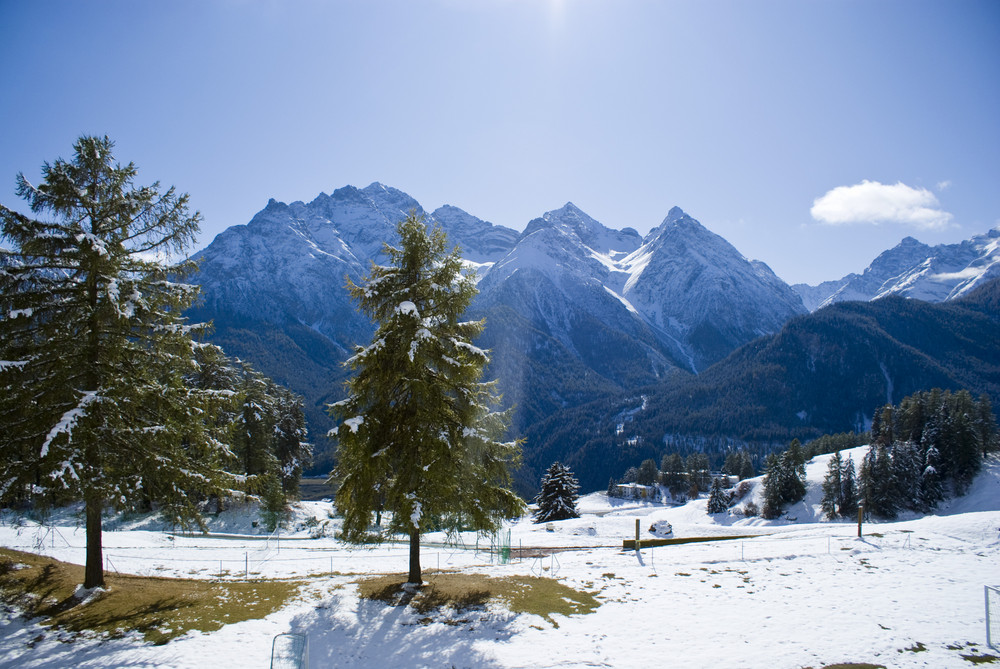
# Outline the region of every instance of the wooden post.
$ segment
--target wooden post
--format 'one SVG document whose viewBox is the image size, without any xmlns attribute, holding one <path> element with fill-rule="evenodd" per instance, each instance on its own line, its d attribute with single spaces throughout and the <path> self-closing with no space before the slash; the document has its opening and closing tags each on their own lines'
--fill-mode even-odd
<svg viewBox="0 0 1000 669">
<path fill-rule="evenodd" d="M 635 521 L 635 543 L 636 551 L 640 551 L 640 519 L 637 518 Z"/>
<path fill-rule="evenodd" d="M 863 505 L 859 505 L 858 510 L 858 537 L 861 538 L 862 536 L 862 525 L 863 519 L 864 509 Z"/>
</svg>

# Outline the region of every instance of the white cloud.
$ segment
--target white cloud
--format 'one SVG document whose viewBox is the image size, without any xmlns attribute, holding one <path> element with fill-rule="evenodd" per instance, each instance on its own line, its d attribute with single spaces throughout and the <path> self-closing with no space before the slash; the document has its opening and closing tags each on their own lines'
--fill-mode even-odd
<svg viewBox="0 0 1000 669">
<path fill-rule="evenodd" d="M 952 221 L 952 214 L 942 210 L 936 197 L 929 190 L 913 188 L 902 183 L 891 185 L 866 180 L 859 184 L 834 188 L 814 201 L 810 213 L 815 220 L 829 225 L 896 223 L 908 225 L 923 229 L 939 229 L 947 227 Z"/>
<path fill-rule="evenodd" d="M 949 180 L 944 180 L 937 183 L 936 187 L 939 192 L 942 192 L 950 187 L 953 183 Z"/>
</svg>

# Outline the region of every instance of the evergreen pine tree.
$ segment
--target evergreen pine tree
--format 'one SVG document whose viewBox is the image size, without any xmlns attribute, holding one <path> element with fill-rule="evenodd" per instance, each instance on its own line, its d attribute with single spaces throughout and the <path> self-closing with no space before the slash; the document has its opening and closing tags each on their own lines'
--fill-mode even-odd
<svg viewBox="0 0 1000 669">
<path fill-rule="evenodd" d="M 854 518 L 857 514 L 859 503 L 859 497 L 856 472 L 854 463 L 852 458 L 850 456 L 843 462 L 840 479 L 842 487 L 841 496 L 841 500 L 838 512 L 842 518 Z"/>
<path fill-rule="evenodd" d="M 408 534 L 410 549 L 408 582 L 421 584 L 419 544 L 421 533 L 441 523 L 488 532 L 497 531 L 503 520 L 523 513 L 523 503 L 510 489 L 509 467 L 519 460 L 520 444 L 500 441 L 510 420 L 508 414 L 490 410 L 498 401 L 493 384 L 480 381 L 490 356 L 470 342 L 484 328 L 484 322 L 459 320 L 476 292 L 473 273 L 463 273 L 463 263 L 457 249 L 447 251 L 445 234 L 437 227 L 429 231 L 422 218 L 412 213 L 397 226 L 400 248 L 384 246 L 390 265 L 373 265 L 363 285 L 348 281 L 349 290 L 362 311 L 378 323 L 371 345 L 359 348 L 348 363 L 357 373 L 348 382 L 349 397 L 330 408 L 340 425 L 329 433 L 337 442 L 338 463 L 331 477 L 340 483 L 335 502 L 344 517 L 343 538 L 356 543 L 378 540 L 368 533 L 373 513 L 383 508 L 392 512 L 389 531 Z"/>
<path fill-rule="evenodd" d="M 683 459 L 680 455 L 675 453 L 664 455 L 661 464 L 661 482 L 670 492 L 675 497 L 683 493 L 687 486 Z"/>
<path fill-rule="evenodd" d="M 695 493 L 690 496 L 695 497 L 698 492 L 708 491 L 711 485 L 712 478 L 710 471 L 710 463 L 708 457 L 703 453 L 697 452 L 689 455 L 685 461 L 685 465 L 688 475 L 689 481 Z"/>
<path fill-rule="evenodd" d="M 842 478 L 843 462 L 839 450 L 829 459 L 828 470 L 822 485 L 823 496 L 821 503 L 821 507 L 827 518 L 832 520 L 838 516 L 843 503 L 843 482 Z"/>
<path fill-rule="evenodd" d="M 637 473 L 636 481 L 639 485 L 650 486 L 654 485 L 657 481 L 659 472 L 658 472 L 655 461 L 651 459 L 646 459 L 641 464 Z"/>
<path fill-rule="evenodd" d="M 785 506 L 799 501 L 805 496 L 805 471 L 800 449 L 791 447 L 779 456 L 772 455 L 768 457 L 768 469 L 763 482 L 764 488 L 764 504 L 761 513 L 764 518 L 773 519 L 780 517 Z M 792 445 L 798 444 L 796 439 Z"/>
<path fill-rule="evenodd" d="M 949 432 L 947 436 L 952 446 L 951 450 L 953 467 L 951 474 L 956 494 L 961 495 L 965 494 L 981 467 L 982 459 L 982 450 L 979 444 L 980 440 L 977 429 L 977 411 L 971 396 L 965 389 L 952 394 L 948 403 L 949 419 Z"/>
<path fill-rule="evenodd" d="M 920 508 L 920 494 L 921 478 L 924 467 L 923 458 L 917 445 L 911 442 L 897 442 L 891 448 L 891 463 L 892 493 L 895 499 L 895 506 L 900 509 L 910 509 L 915 510 Z"/>
<path fill-rule="evenodd" d="M 303 407 L 303 398 L 286 388 L 272 382 L 269 386 L 269 391 L 275 402 L 274 448 L 280 473 L 281 486 L 285 499 L 298 499 L 298 489 L 303 469 L 310 464 L 312 457 L 312 444 L 306 441 L 308 437 Z"/>
<path fill-rule="evenodd" d="M 753 463 L 753 460 L 749 452 L 745 451 L 740 451 L 741 455 L 740 470 L 738 473 L 740 480 L 743 480 L 753 478 L 756 474 Z"/>
<path fill-rule="evenodd" d="M 919 499 L 921 510 L 926 512 L 934 508 L 944 497 L 944 490 L 939 472 L 940 462 L 940 454 L 933 444 L 926 452 L 923 470 L 921 474 Z"/>
<path fill-rule="evenodd" d="M 575 518 L 580 517 L 575 506 L 575 502 L 578 497 L 579 484 L 569 468 L 558 462 L 554 462 L 547 470 L 541 481 L 540 491 L 535 499 L 538 507 L 533 516 L 536 523 Z"/>
<path fill-rule="evenodd" d="M 897 502 L 894 492 L 891 457 L 889 447 L 883 444 L 873 442 L 869 448 L 862 463 L 860 485 L 866 513 L 885 518 L 894 518 L 898 510 Z"/>
<path fill-rule="evenodd" d="M 181 316 L 197 296 L 198 287 L 177 282 L 193 264 L 170 265 L 161 259 L 186 250 L 196 237 L 200 215 L 188 213 L 188 198 L 171 188 L 162 193 L 158 185 L 135 187 L 136 166 L 116 164 L 110 139 L 84 136 L 75 143 L 73 160 L 44 164 L 42 184 L 35 186 L 19 173 L 16 193 L 28 202 L 33 213 L 50 215 L 48 220 L 34 219 L 0 205 L 0 235 L 15 245 L 0 252 L 0 363 L 0 498 L 24 497 L 26 491 L 67 493 L 84 500 L 87 544 L 84 587 L 103 586 L 102 513 L 107 505 L 122 510 L 152 499 L 165 500 L 182 521 L 200 523 L 195 503 L 199 495 L 235 484 L 222 470 L 229 454 L 202 419 L 216 398 L 214 392 L 191 387 L 188 381 L 197 371 L 193 330 Z"/>
<path fill-rule="evenodd" d="M 715 477 L 712 482 L 709 497 L 707 503 L 707 514 L 724 513 L 728 511 L 729 503 L 728 497 L 722 487 L 722 478 Z"/>
</svg>

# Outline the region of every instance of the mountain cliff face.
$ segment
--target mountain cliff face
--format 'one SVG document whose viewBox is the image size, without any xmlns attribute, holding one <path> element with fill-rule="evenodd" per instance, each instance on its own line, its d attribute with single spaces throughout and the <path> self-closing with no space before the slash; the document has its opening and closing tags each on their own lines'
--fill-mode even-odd
<svg viewBox="0 0 1000 669">
<path fill-rule="evenodd" d="M 959 243 L 928 246 L 911 237 L 906 237 L 895 247 L 880 254 L 862 274 L 851 273 L 839 280 L 823 282 L 817 286 L 798 284 L 793 287 L 810 311 L 838 302 L 855 300 L 866 301 L 890 295 L 897 295 L 932 302 L 942 302 L 960 297 L 994 277 L 1000 276 L 1000 227 Z"/>
<path fill-rule="evenodd" d="M 516 406 L 514 429 L 520 431 L 555 412 L 600 397 L 701 370 L 757 336 L 778 330 L 787 319 L 805 311 L 798 296 L 763 264 L 747 260 L 730 245 L 677 208 L 643 239 L 634 229 L 611 230 L 570 203 L 531 221 L 522 233 L 491 224 L 449 205 L 430 214 L 479 274 L 479 293 L 469 315 L 488 319 L 480 344 L 494 350 L 490 375 L 499 379 L 507 403 Z M 345 277 L 361 282 L 370 261 L 383 262 L 382 244 L 395 241 L 395 224 L 411 211 L 425 213 L 418 203 L 404 192 L 376 183 L 365 188 L 345 187 L 307 202 L 284 204 L 273 200 L 246 225 L 228 228 L 197 256 L 204 301 L 189 315 L 215 321 L 215 342 L 307 397 L 306 413 L 315 434 L 331 427 L 323 404 L 340 397 L 346 372 L 341 365 L 356 345 L 369 342 L 374 326 L 357 311 L 344 287 Z"/>
<path fill-rule="evenodd" d="M 512 250 L 492 267 L 479 282 L 479 293 L 470 310 L 488 319 L 482 341 L 493 350 L 493 367 L 506 401 L 518 407 L 514 429 L 522 429 L 555 411 L 588 401 L 603 393 L 655 382 L 678 367 L 673 355 L 639 313 L 607 286 L 618 271 L 612 258 L 623 257 L 640 245 L 640 237 L 634 230 L 616 231 L 607 228 L 569 204 L 530 222 Z"/>
<path fill-rule="evenodd" d="M 213 320 L 215 331 L 211 338 L 230 354 L 252 362 L 259 370 L 307 397 L 305 411 L 314 435 L 331 428 L 323 404 L 340 396 L 347 372 L 341 364 L 351 354 L 354 345 L 368 342 L 374 330 L 372 323 L 358 311 L 345 288 L 345 277 L 360 282 L 370 261 L 383 262 L 382 243 L 396 241 L 396 223 L 412 211 L 425 214 L 417 201 L 401 191 L 376 183 L 362 189 L 349 186 L 316 197 L 313 201 L 287 204 L 271 200 L 247 225 L 231 226 L 195 257 L 200 271 L 191 279 L 202 286 L 202 302 L 188 314 L 194 320 Z M 453 207 L 442 207 L 432 216 L 448 234 L 450 241 L 470 250 L 471 259 L 486 266 L 509 250 L 518 236 L 515 231 L 490 224 Z"/>
<path fill-rule="evenodd" d="M 693 371 L 699 371 L 724 357 L 738 346 L 759 336 L 776 331 L 791 317 L 805 312 L 800 298 L 763 263 L 746 259 L 730 244 L 675 206 L 658 228 L 651 231 L 643 241 L 643 245 L 621 262 L 627 278 L 620 292 L 667 341 L 675 343 Z"/>
</svg>

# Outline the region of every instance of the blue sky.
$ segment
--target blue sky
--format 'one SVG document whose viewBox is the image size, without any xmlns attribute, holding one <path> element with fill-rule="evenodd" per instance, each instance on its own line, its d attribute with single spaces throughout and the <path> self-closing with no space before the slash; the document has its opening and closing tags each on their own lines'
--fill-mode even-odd
<svg viewBox="0 0 1000 669">
<path fill-rule="evenodd" d="M 930 244 L 962 240 L 1000 224 L 1000 1 L 750 0 L 673 2 L 648 0 L 246 0 L 100 1 L 0 0 L 0 203 L 23 209 L 13 190 L 16 172 L 37 181 L 42 162 L 70 156 L 72 142 L 81 134 L 107 134 L 117 142 L 117 158 L 138 164 L 140 184 L 158 180 L 186 192 L 205 218 L 199 248 L 229 225 L 246 223 L 269 199 L 308 201 L 320 192 L 378 181 L 406 191 L 429 210 L 451 203 L 481 218 L 522 230 L 529 220 L 571 201 L 608 226 L 649 231 L 676 204 L 747 255 L 765 261 L 786 281 L 816 283 L 862 269 L 879 253 L 909 234 Z"/>
</svg>

